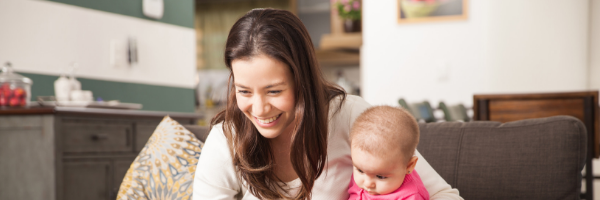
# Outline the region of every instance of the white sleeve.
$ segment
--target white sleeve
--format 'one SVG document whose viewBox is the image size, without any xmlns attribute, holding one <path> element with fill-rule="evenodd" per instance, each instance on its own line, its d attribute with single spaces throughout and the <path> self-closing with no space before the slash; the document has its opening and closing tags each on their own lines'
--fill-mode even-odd
<svg viewBox="0 0 600 200">
<path fill-rule="evenodd" d="M 415 154 L 417 155 L 418 159 L 415 169 L 418 172 L 421 179 L 430 196 L 430 200 L 464 200 L 460 196 L 458 190 L 451 187 L 431 166 L 417 150 L 415 150 Z"/>
<path fill-rule="evenodd" d="M 360 114 L 372 106 L 362 98 L 357 96 L 352 95 L 348 95 L 345 103 L 344 104 L 351 106 L 351 110 L 349 114 L 350 115 L 349 119 L 350 121 L 349 125 L 352 126 L 352 125 L 356 119 Z"/>
<path fill-rule="evenodd" d="M 431 200 L 464 200 L 459 195 L 459 191 L 453 188 L 438 174 L 418 151 L 415 151 L 415 153 L 418 157 L 418 161 L 415 168 L 418 172 L 421 178 L 423 183 L 429 194 Z M 350 117 L 349 118 L 351 126 L 358 116 L 367 109 L 372 106 L 362 98 L 357 96 L 348 95 L 347 102 L 351 107 Z"/>
<path fill-rule="evenodd" d="M 240 185 L 237 180 L 226 138 L 222 130 L 222 126 L 220 124 L 214 126 L 207 138 L 205 144 L 202 149 L 195 173 L 193 188 L 193 200 L 228 200 L 235 199 L 235 197 L 240 191 Z"/>
</svg>

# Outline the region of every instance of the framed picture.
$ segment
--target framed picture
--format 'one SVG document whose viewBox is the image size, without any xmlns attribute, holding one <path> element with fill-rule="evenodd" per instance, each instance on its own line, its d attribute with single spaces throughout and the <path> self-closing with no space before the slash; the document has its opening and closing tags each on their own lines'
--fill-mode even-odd
<svg viewBox="0 0 600 200">
<path fill-rule="evenodd" d="M 443 21 L 464 20 L 468 19 L 468 0 L 397 0 L 398 4 L 397 3 L 398 14 L 397 16 L 399 24 L 406 23 L 413 23 L 430 22 Z"/>
</svg>

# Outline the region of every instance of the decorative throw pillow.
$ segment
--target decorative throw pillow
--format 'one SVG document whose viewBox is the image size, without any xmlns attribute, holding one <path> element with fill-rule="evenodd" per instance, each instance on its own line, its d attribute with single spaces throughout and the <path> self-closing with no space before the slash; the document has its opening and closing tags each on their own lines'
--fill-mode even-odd
<svg viewBox="0 0 600 200">
<path fill-rule="evenodd" d="M 166 116 L 158 126 L 140 153 L 131 165 L 126 174 L 120 187 L 117 198 L 118 200 L 133 199 L 170 199 L 185 200 L 192 199 L 194 174 L 203 143 L 176 121 Z"/>
</svg>

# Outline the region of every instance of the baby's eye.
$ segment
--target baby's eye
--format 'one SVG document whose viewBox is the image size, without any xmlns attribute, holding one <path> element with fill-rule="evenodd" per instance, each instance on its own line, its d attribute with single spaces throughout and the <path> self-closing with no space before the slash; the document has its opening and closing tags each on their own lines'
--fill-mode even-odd
<svg viewBox="0 0 600 200">
<path fill-rule="evenodd" d="M 380 175 L 376 175 L 377 178 L 381 179 L 385 179 L 388 178 Z"/>
<path fill-rule="evenodd" d="M 363 171 L 357 168 L 357 171 L 362 174 L 363 173 L 365 173 Z"/>
</svg>

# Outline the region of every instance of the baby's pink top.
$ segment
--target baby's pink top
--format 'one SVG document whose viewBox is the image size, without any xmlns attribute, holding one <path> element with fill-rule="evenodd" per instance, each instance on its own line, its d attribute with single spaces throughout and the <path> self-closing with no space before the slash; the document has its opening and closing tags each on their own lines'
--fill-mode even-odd
<svg viewBox="0 0 600 200">
<path fill-rule="evenodd" d="M 391 193 L 383 195 L 372 195 L 360 188 L 355 182 L 353 176 L 352 177 L 348 191 L 350 195 L 349 200 L 429 200 L 429 195 L 421 180 L 416 170 L 411 173 L 406 175 L 404 180 L 402 184 L 398 189 Z"/>
</svg>

